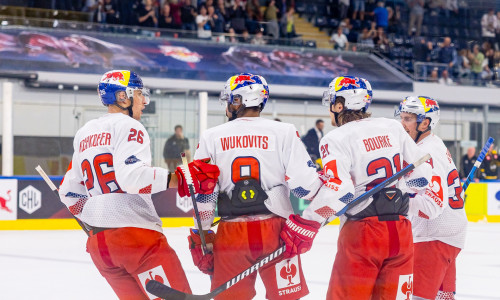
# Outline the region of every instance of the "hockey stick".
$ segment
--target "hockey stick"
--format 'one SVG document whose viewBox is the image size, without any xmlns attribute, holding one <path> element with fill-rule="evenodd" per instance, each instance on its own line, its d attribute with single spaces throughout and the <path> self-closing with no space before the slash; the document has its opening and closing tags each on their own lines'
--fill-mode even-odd
<svg viewBox="0 0 500 300">
<path fill-rule="evenodd" d="M 256 271 L 273 260 L 281 255 L 287 247 L 284 245 L 279 248 L 247 269 L 237 275 L 207 294 L 201 295 L 193 295 L 178 291 L 155 280 L 150 280 L 146 285 L 146 290 L 150 293 L 162 299 L 175 300 L 208 300 L 213 298 L 222 292 Z"/>
<path fill-rule="evenodd" d="M 157 281 L 151 279 L 146 285 L 146 290 L 150 293 L 160 298 L 170 300 L 209 300 L 251 274 L 280 255 L 285 251 L 286 247 L 287 246 L 283 245 L 268 256 L 257 262 L 254 265 L 240 273 L 225 283 L 221 285 L 208 294 L 198 295 L 187 294 L 176 290 Z M 354 203 L 358 202 L 367 198 L 378 192 L 385 187 L 394 181 L 400 178 L 414 169 L 431 158 L 430 154 L 427 154 L 416 161 L 382 182 L 369 191 L 361 195 L 350 203 L 335 216 L 339 216 L 344 213 Z M 329 223 L 329 220 L 323 224 L 323 226 Z"/>
<path fill-rule="evenodd" d="M 374 195 L 394 181 L 399 179 L 423 163 L 427 161 L 431 158 L 430 154 L 426 154 L 426 155 L 422 157 L 413 163 L 407 166 L 389 178 L 388 178 L 370 190 L 361 195 L 357 198 L 352 201 L 348 204 L 345 207 L 335 214 L 336 218 L 342 215 L 357 202 L 364 200 Z M 327 224 L 332 221 L 331 217 L 324 222 L 323 226 Z"/>
<path fill-rule="evenodd" d="M 477 169 L 479 168 L 483 161 L 491 145 L 494 141 L 495 140 L 491 137 L 490 136 L 486 143 L 483 147 L 477 159 L 468 175 L 466 180 L 462 187 L 463 191 L 465 192 L 472 180 Z"/>
<path fill-rule="evenodd" d="M 40 175 L 49 187 L 56 195 L 59 200 L 60 198 L 57 187 L 54 184 L 45 172 L 41 167 L 39 164 L 35 169 Z M 87 235 L 88 236 L 90 236 L 89 231 L 84 225 L 81 221 L 72 214 L 71 214 L 73 217 L 82 228 Z"/>
</svg>

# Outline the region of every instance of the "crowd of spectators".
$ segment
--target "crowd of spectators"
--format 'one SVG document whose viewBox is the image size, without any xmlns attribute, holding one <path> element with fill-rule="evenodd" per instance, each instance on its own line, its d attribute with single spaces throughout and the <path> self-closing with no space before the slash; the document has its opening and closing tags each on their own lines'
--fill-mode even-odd
<svg viewBox="0 0 500 300">
<path fill-rule="evenodd" d="M 415 72 L 416 79 L 451 85 L 458 84 L 490 85 L 499 80 L 500 58 L 500 11 L 496 12 L 491 8 L 472 22 L 481 27 L 481 34 L 475 37 L 448 36 L 435 32 L 423 32 L 423 26 L 430 27 L 434 26 L 439 27 L 441 20 L 455 20 L 457 24 L 468 20 L 460 20 L 460 16 L 468 16 L 467 2 L 454 0 L 420 0 L 394 1 L 368 0 L 329 0 L 328 17 L 341 19 L 338 26 L 332 29 L 330 41 L 337 50 L 356 51 L 360 49 L 375 49 L 396 61 L 410 72 Z M 456 43 L 460 38 L 462 43 Z"/>
<path fill-rule="evenodd" d="M 201 39 L 226 40 L 262 44 L 266 43 L 266 38 L 276 39 L 297 37 L 295 32 L 293 16 L 294 12 L 294 0 L 78 0 L 57 0 L 45 1 L 29 0 L 31 7 L 81 11 L 89 14 L 89 21 L 106 24 L 117 24 L 143 27 L 142 33 L 154 35 L 176 35 L 189 32 Z"/>
</svg>

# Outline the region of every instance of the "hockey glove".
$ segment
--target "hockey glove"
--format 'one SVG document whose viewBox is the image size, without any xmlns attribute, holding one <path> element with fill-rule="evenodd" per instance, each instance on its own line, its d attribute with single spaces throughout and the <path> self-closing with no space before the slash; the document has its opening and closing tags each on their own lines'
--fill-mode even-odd
<svg viewBox="0 0 500 300">
<path fill-rule="evenodd" d="M 209 275 L 213 275 L 213 255 L 212 253 L 213 243 L 215 239 L 215 233 L 210 230 L 205 233 L 205 240 L 207 244 L 207 250 L 210 252 L 203 254 L 201 243 L 201 239 L 196 229 L 190 229 L 190 235 L 188 238 L 190 251 L 192 256 L 193 262 L 198 269 L 204 273 Z"/>
<path fill-rule="evenodd" d="M 285 242 L 286 248 L 284 255 L 285 258 L 289 258 L 293 256 L 307 252 L 311 248 L 313 240 L 322 224 L 315 221 L 308 220 L 301 217 L 301 216 L 297 214 L 295 215 L 290 215 L 289 219 L 286 222 L 280 234 L 281 239 Z"/>
<path fill-rule="evenodd" d="M 206 163 L 202 160 L 195 160 L 188 164 L 189 170 L 191 174 L 193 181 L 193 186 L 195 190 L 195 193 L 205 194 L 209 194 L 213 193 L 215 187 L 217 182 L 218 177 L 220 173 L 219 168 L 215 165 Z M 177 177 L 178 181 L 178 193 L 180 197 L 190 196 L 188 185 L 185 179 L 186 178 L 183 167 L 177 167 L 175 173 Z"/>
</svg>

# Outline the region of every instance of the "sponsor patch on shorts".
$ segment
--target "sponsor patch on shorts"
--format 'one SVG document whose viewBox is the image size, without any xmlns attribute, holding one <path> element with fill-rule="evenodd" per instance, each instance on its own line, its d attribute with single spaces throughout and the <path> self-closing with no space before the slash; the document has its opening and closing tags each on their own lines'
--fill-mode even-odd
<svg viewBox="0 0 500 300">
<path fill-rule="evenodd" d="M 279 295 L 281 296 L 283 295 L 292 294 L 301 291 L 301 281 L 299 271 L 298 256 L 291 257 L 293 258 L 283 260 L 275 265 L 277 286 Z"/>
<path fill-rule="evenodd" d="M 410 275 L 401 275 L 399 276 L 398 289 L 396 300 L 410 300 L 412 299 L 413 291 L 413 274 L 408 274 Z"/>
<path fill-rule="evenodd" d="M 155 280 L 168 286 L 170 286 L 166 275 L 161 265 L 156 267 L 155 267 L 142 273 L 138 274 L 138 277 L 144 290 L 149 298 L 150 299 L 157 299 L 159 298 L 147 292 L 146 288 L 146 284 L 151 280 Z"/>
</svg>

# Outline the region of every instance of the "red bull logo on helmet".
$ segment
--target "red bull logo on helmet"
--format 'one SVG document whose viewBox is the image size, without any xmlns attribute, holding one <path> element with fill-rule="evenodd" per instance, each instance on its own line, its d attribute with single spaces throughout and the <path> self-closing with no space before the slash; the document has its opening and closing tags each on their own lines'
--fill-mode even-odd
<svg viewBox="0 0 500 300">
<path fill-rule="evenodd" d="M 232 77 L 230 82 L 230 86 L 231 90 L 232 90 L 236 89 L 239 85 L 243 86 L 246 82 L 247 83 L 253 84 L 251 83 L 256 83 L 256 80 L 252 78 L 255 75 L 246 74 L 244 75 L 237 75 Z"/>
<path fill-rule="evenodd" d="M 419 99 L 421 102 L 424 108 L 424 112 L 428 112 L 432 110 L 439 109 L 438 102 L 430 98 L 423 97 L 419 97 Z"/>
<path fill-rule="evenodd" d="M 130 71 L 111 71 L 104 74 L 101 80 L 101 82 L 109 83 L 118 84 L 118 83 L 124 86 L 127 86 L 130 78 Z"/>
<path fill-rule="evenodd" d="M 344 88 L 353 87 L 359 88 L 360 86 L 358 82 L 359 82 L 359 78 L 341 77 L 340 76 L 335 85 L 335 91 L 338 91 Z"/>
</svg>

